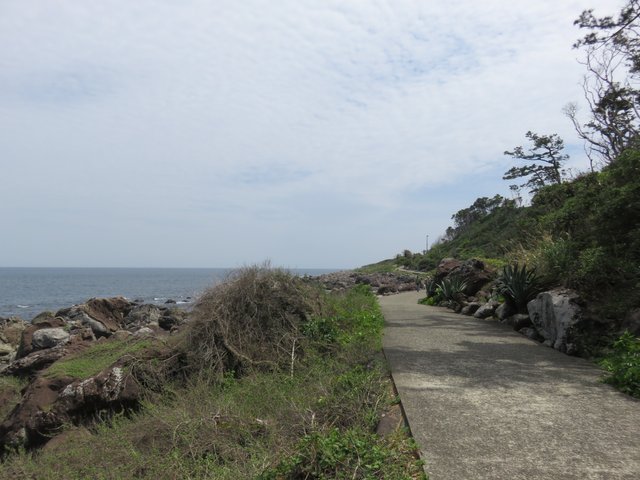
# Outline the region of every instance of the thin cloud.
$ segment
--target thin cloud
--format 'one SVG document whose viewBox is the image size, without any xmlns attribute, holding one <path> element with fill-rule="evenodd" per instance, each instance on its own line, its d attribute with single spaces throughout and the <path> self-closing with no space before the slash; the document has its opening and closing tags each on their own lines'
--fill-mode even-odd
<svg viewBox="0 0 640 480">
<path fill-rule="evenodd" d="M 127 256 L 113 246 L 122 244 L 115 238 L 98 242 L 106 262 L 133 264 L 199 264 L 204 245 L 226 253 L 208 257 L 207 265 L 226 266 L 270 257 L 277 263 L 304 266 L 352 266 L 419 245 L 425 229 L 435 236 L 446 228 L 450 215 L 476 197 L 507 190 L 499 178 L 508 165 L 501 152 L 522 142 L 526 130 L 560 134 L 570 146 L 579 142 L 560 108 L 578 97 L 582 70 L 570 45 L 581 34 L 571 23 L 588 6 L 581 1 L 481 2 L 356 1 L 163 1 L 41 2 L 5 2 L 0 10 L 0 124 L 0 163 L 10 182 L 2 189 L 0 212 L 17 239 L 37 236 L 38 214 L 54 223 L 58 217 L 65 244 L 78 242 L 64 227 L 91 211 L 103 216 L 116 231 L 119 222 L 134 225 Z M 150 233 L 164 220 L 176 219 L 190 236 L 205 238 L 175 261 L 164 254 L 153 259 L 144 247 Z M 86 264 L 81 243 L 60 253 L 18 240 L 0 255 L 0 264 L 32 262 L 36 264 Z M 291 247 L 289 257 L 286 243 L 306 231 L 314 231 L 314 250 Z M 337 250 L 322 248 L 342 228 L 344 246 Z M 241 238 L 253 225 L 261 225 L 260 241 Z M 376 240 L 362 243 L 362 230 L 376 235 Z M 607 13 L 614 13 L 620 2 L 606 1 Z M 373 224 L 395 222 L 379 231 Z M 278 231 L 269 232 L 269 222 L 276 222 Z M 492 191 L 474 191 L 474 184 Z"/>
</svg>

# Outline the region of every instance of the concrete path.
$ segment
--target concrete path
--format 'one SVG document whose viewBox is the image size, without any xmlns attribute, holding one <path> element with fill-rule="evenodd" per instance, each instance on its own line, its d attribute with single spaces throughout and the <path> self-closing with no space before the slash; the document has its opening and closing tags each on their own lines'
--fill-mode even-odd
<svg viewBox="0 0 640 480">
<path fill-rule="evenodd" d="M 531 341 L 503 325 L 456 314 L 446 309 L 416 305 L 420 294 L 404 293 L 381 298 L 380 302 L 386 321 L 384 348 L 412 432 L 419 445 L 431 480 L 520 479 L 631 479 L 640 480 L 640 403 L 599 382 L 601 371 L 595 366 L 581 359 L 570 357 Z"/>
</svg>

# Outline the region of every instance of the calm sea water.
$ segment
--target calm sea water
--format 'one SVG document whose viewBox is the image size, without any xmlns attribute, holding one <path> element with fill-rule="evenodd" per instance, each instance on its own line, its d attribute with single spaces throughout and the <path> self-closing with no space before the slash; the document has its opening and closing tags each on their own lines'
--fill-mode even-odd
<svg viewBox="0 0 640 480">
<path fill-rule="evenodd" d="M 212 269 L 114 268 L 0 268 L 0 317 L 18 316 L 26 320 L 30 320 L 39 313 L 47 310 L 53 311 L 79 303 L 93 297 L 102 297 L 123 296 L 131 300 L 139 299 L 147 303 L 163 304 L 170 298 L 181 304 L 188 304 L 207 288 L 224 279 L 231 270 L 216 268 Z M 303 275 L 318 275 L 336 270 L 312 269 L 291 269 L 292 273 Z"/>
</svg>

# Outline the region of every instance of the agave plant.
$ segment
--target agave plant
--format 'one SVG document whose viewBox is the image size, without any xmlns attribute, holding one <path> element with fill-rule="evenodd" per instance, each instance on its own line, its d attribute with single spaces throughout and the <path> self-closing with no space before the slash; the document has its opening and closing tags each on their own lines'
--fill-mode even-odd
<svg viewBox="0 0 640 480">
<path fill-rule="evenodd" d="M 518 264 L 504 266 L 502 273 L 498 276 L 497 291 L 504 296 L 507 302 L 517 309 L 518 312 L 526 312 L 526 305 L 531 300 L 541 291 L 541 285 L 534 269 L 527 269 L 526 265 L 519 266 Z"/>
<path fill-rule="evenodd" d="M 447 277 L 437 284 L 436 291 L 444 300 L 455 301 L 458 294 L 463 292 L 467 285 L 460 277 Z"/>
</svg>

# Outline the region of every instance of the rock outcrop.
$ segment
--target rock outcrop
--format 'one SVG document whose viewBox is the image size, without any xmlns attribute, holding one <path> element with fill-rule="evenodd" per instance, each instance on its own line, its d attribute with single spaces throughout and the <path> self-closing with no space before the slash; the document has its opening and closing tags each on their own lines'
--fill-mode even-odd
<svg viewBox="0 0 640 480">
<path fill-rule="evenodd" d="M 91 420 L 99 411 L 112 412 L 138 406 L 140 392 L 138 385 L 127 372 L 127 365 L 137 356 L 126 353 L 96 374 L 78 374 L 78 370 L 50 367 L 57 362 L 72 362 L 86 350 L 99 345 L 112 344 L 114 349 L 106 348 L 110 352 L 128 352 L 129 344 L 146 347 L 159 344 L 152 340 L 175 329 L 187 321 L 188 313 L 183 309 L 134 304 L 121 297 L 101 299 L 90 299 L 85 303 L 54 312 L 43 312 L 29 324 L 17 319 L 0 319 L 0 374 L 19 376 L 30 380 L 23 392 L 22 399 L 0 426 L 0 447 L 21 447 L 32 448 L 41 446 L 58 433 L 63 425 L 78 424 Z M 89 356 L 87 362 L 97 361 Z"/>
<path fill-rule="evenodd" d="M 434 282 L 441 282 L 445 277 L 454 276 L 459 278 L 465 282 L 466 286 L 463 293 L 468 296 L 474 295 L 481 290 L 484 286 L 495 278 L 495 272 L 486 266 L 482 261 L 475 259 L 471 259 L 462 261 L 452 258 L 444 258 L 437 266 Z"/>
<path fill-rule="evenodd" d="M 89 378 L 80 380 L 69 377 L 55 377 L 39 376 L 27 386 L 22 400 L 12 411 L 0 426 L 0 447 L 21 447 L 32 448 L 40 446 L 58 433 L 63 425 L 71 423 L 78 423 L 81 418 L 91 418 L 100 410 L 115 411 L 136 407 L 139 397 L 139 389 L 137 383 L 127 375 L 121 365 L 116 364 Z"/>
</svg>

